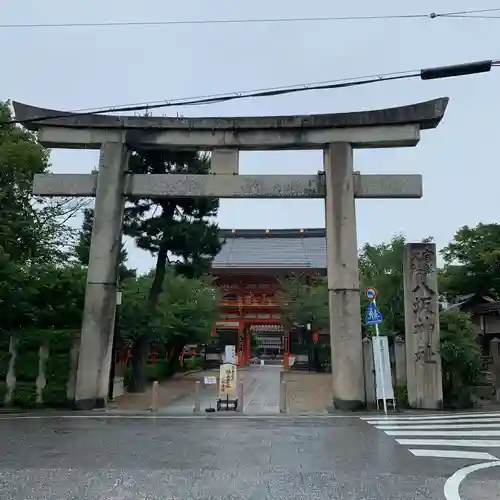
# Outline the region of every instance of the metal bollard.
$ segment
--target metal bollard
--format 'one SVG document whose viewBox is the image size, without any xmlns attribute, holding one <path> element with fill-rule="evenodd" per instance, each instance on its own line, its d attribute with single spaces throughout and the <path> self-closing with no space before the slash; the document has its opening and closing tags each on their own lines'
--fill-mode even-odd
<svg viewBox="0 0 500 500">
<path fill-rule="evenodd" d="M 287 393 L 286 382 L 282 381 L 280 384 L 280 393 L 279 412 L 282 413 L 287 413 Z"/>
<path fill-rule="evenodd" d="M 195 413 L 199 413 L 201 408 L 201 383 L 200 381 L 196 381 L 195 390 L 195 400 L 193 408 L 193 412 Z"/>
<path fill-rule="evenodd" d="M 159 383 L 158 381 L 154 381 L 152 385 L 151 400 L 151 406 L 150 410 L 155 413 L 158 409 L 158 401 Z"/>
<path fill-rule="evenodd" d="M 243 393 L 244 389 L 243 382 L 239 382 L 238 385 L 238 401 L 237 412 L 243 413 L 244 396 Z"/>
</svg>

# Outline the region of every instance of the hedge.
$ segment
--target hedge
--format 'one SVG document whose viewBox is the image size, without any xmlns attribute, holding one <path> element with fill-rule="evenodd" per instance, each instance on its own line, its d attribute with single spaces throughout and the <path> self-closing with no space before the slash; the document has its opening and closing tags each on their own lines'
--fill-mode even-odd
<svg viewBox="0 0 500 500">
<path fill-rule="evenodd" d="M 6 381 L 11 355 L 9 352 L 10 337 L 5 331 L 0 331 L 0 406 L 4 405 L 5 396 L 7 392 L 7 386 Z"/>
<path fill-rule="evenodd" d="M 39 355 L 38 352 L 40 347 L 43 343 L 43 335 L 40 330 L 24 331 L 19 338 L 15 363 L 16 386 L 15 384 L 13 403 L 16 406 L 23 408 L 28 408 L 36 406 L 36 380 L 38 376 Z"/>
<path fill-rule="evenodd" d="M 23 332 L 19 340 L 15 365 L 16 383 L 13 402 L 16 407 L 28 408 L 36 406 L 36 381 L 39 371 L 39 348 L 43 345 L 47 345 L 49 349 L 49 356 L 45 364 L 45 371 L 46 385 L 42 394 L 43 406 L 58 407 L 65 406 L 67 402 L 67 385 L 70 373 L 71 359 L 71 350 L 75 332 L 71 330 L 32 330 Z"/>
<path fill-rule="evenodd" d="M 69 378 L 71 366 L 71 352 L 73 345 L 76 332 L 72 330 L 52 330 L 48 339 L 49 345 L 49 356 L 46 362 L 45 369 L 46 385 L 43 392 L 43 401 L 45 406 L 54 407 L 66 406 L 68 404 L 67 397 L 67 385 Z"/>
<path fill-rule="evenodd" d="M 148 382 L 165 380 L 174 374 L 175 365 L 164 359 L 160 359 L 156 361 L 156 363 L 147 365 L 147 380 Z M 132 373 L 132 368 L 130 364 L 125 371 L 124 380 L 124 385 L 129 387 Z"/>
</svg>

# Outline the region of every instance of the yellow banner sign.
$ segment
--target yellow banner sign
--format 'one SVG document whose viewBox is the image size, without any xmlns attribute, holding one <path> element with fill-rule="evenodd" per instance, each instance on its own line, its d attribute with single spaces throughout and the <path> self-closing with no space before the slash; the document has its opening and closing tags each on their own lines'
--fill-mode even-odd
<svg viewBox="0 0 500 500">
<path fill-rule="evenodd" d="M 233 397 L 237 397 L 237 367 L 233 364 L 227 363 L 220 366 L 219 391 L 219 398 L 225 398 L 228 396 Z"/>
</svg>

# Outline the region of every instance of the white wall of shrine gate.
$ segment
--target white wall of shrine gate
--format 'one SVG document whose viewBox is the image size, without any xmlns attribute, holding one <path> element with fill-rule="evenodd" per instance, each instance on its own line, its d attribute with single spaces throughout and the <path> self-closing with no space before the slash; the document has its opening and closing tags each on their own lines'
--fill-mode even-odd
<svg viewBox="0 0 500 500">
<path fill-rule="evenodd" d="M 40 142 L 48 147 L 101 149 L 98 175 L 76 174 L 41 175 L 35 176 L 33 193 L 45 196 L 95 196 L 95 213 L 74 396 L 74 408 L 86 409 L 103 406 L 106 400 L 112 344 L 118 261 L 125 197 L 129 195 L 145 197 L 197 197 L 210 196 L 224 198 L 324 198 L 333 376 L 332 385 L 332 404 L 340 410 L 356 410 L 365 407 L 366 398 L 363 368 L 355 206 L 355 198 L 422 198 L 422 180 L 420 175 L 364 175 L 354 171 L 352 150 L 361 148 L 413 147 L 419 142 L 421 130 L 436 128 L 443 116 L 449 99 L 441 99 L 390 109 L 348 113 L 297 116 L 217 118 L 174 118 L 98 116 L 90 114 L 72 114 L 14 103 L 16 116 L 27 128 L 38 131 Z M 131 150 L 148 148 L 206 150 L 212 151 L 212 175 L 130 175 L 125 173 Z M 323 149 L 323 171 L 315 175 L 239 175 L 239 150 L 285 150 L 291 149 Z"/>
</svg>

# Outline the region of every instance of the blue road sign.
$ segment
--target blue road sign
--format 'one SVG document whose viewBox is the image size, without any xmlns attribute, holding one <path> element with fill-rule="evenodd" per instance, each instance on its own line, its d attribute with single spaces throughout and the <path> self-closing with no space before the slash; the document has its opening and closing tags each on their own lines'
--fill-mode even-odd
<svg viewBox="0 0 500 500">
<path fill-rule="evenodd" d="M 382 316 L 382 312 L 378 311 L 374 303 L 372 302 L 371 302 L 368 307 L 365 317 L 365 325 L 369 326 L 372 325 L 376 325 L 381 323 L 383 319 Z"/>
</svg>

